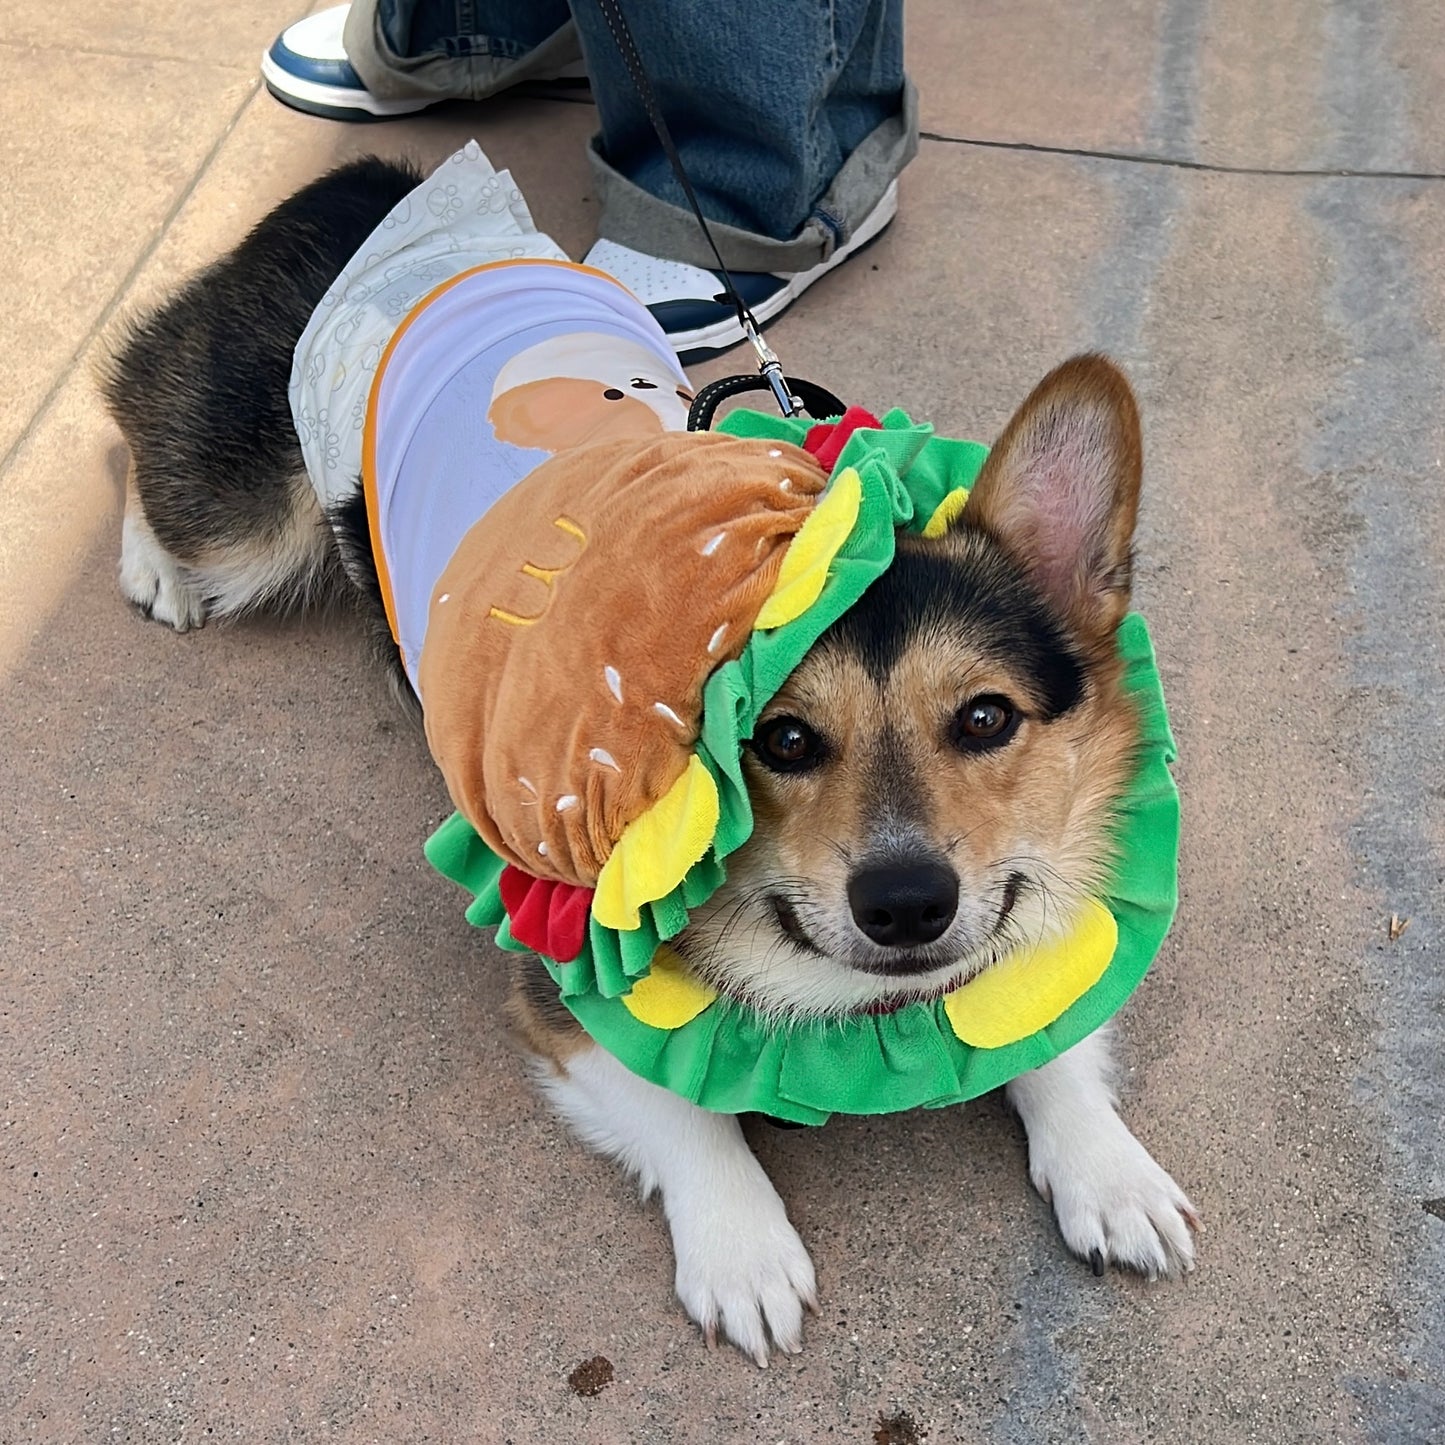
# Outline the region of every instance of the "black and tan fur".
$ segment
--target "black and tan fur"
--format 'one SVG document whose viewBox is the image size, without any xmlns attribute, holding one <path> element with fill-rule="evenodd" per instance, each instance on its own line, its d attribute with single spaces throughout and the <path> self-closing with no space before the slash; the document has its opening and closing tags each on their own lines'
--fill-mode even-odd
<svg viewBox="0 0 1445 1445">
<path fill-rule="evenodd" d="M 332 519 L 325 518 L 306 474 L 287 395 L 294 349 L 316 306 L 356 250 L 396 203 L 421 181 L 421 172 L 409 165 L 365 157 L 316 180 L 268 214 L 234 250 L 195 277 L 162 307 L 127 324 L 101 371 L 102 395 L 131 448 L 121 586 L 137 607 L 180 630 L 259 609 L 282 610 L 322 599 L 345 587 L 366 604 L 374 631 L 385 635 L 385 619 L 360 488 Z M 401 679 L 399 659 L 389 647 L 396 681 Z"/>
</svg>

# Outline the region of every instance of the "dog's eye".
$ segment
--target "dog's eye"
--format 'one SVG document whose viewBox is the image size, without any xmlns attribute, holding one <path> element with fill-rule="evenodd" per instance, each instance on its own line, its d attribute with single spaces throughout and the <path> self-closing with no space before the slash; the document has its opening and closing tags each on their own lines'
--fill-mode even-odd
<svg viewBox="0 0 1445 1445">
<path fill-rule="evenodd" d="M 784 773 L 806 771 L 818 765 L 823 759 L 825 751 L 822 739 L 805 723 L 795 718 L 785 716 L 769 720 L 755 736 L 751 745 L 757 759 L 771 770 Z"/>
<path fill-rule="evenodd" d="M 976 697 L 967 702 L 956 715 L 951 728 L 951 735 L 954 745 L 964 751 L 982 751 L 1000 746 L 1007 742 L 1016 730 L 1020 719 L 1018 711 L 1008 699 L 1002 696 L 989 694 Z"/>
<path fill-rule="evenodd" d="M 630 381 L 631 388 L 636 389 L 658 389 L 655 383 L 643 378 L 635 378 Z"/>
<path fill-rule="evenodd" d="M 614 388 L 607 388 L 602 392 L 603 397 L 610 401 L 615 401 L 623 399 L 624 394 L 621 390 Z"/>
</svg>

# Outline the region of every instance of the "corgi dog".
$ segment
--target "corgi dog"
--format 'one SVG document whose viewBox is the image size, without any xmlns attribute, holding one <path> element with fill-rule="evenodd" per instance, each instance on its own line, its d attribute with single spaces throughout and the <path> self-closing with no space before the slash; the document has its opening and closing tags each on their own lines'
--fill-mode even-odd
<svg viewBox="0 0 1445 1445">
<path fill-rule="evenodd" d="M 965 508 L 942 537 L 900 534 L 893 566 L 820 638 L 765 709 L 743 756 L 755 824 L 721 886 L 672 945 L 688 967 L 721 994 L 747 1002 L 785 1027 L 942 997 L 1095 893 L 1111 869 L 1110 823 L 1134 770 L 1140 725 L 1122 683 L 1115 634 L 1128 608 L 1142 460 L 1138 411 L 1126 380 L 1107 359 L 1085 355 L 1056 368 L 1022 404 L 991 451 Z M 371 608 L 403 695 L 412 696 L 385 621 L 366 498 L 359 485 L 326 502 L 310 483 L 288 400 L 293 354 L 316 309 L 362 244 L 423 180 L 413 168 L 369 158 L 331 173 L 275 208 L 237 248 L 124 333 L 101 381 L 106 400 L 131 449 L 119 567 L 122 591 L 145 614 L 178 630 L 264 608 L 295 607 L 332 589 L 352 590 Z M 545 1093 L 584 1142 L 638 1177 L 644 1194 L 658 1193 L 673 1237 L 677 1295 L 710 1344 L 725 1336 L 757 1363 L 801 1349 L 804 1310 L 818 1307 L 813 1262 L 734 1116 L 712 1113 L 629 1072 L 582 1031 L 541 967 L 514 955 L 509 1019 Z M 1029 1178 L 1053 1207 L 1065 1245 L 1098 1273 L 1111 1264 L 1155 1277 L 1193 1268 L 1196 1217 L 1188 1199 L 1117 1114 L 1105 1029 L 1005 1087 L 1027 1133 Z M 614 384 L 591 362 L 567 382 L 568 446 L 600 433 L 576 426 L 595 391 L 603 429 L 623 402 L 649 427 L 672 384 L 665 369 Z"/>
</svg>

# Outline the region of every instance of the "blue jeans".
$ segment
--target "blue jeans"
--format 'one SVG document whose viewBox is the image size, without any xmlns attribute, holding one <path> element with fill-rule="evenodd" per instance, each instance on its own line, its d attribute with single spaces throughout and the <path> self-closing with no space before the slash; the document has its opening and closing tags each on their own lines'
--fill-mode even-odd
<svg viewBox="0 0 1445 1445">
<path fill-rule="evenodd" d="M 658 0 L 625 0 L 623 10 L 685 166 L 730 268 L 797 272 L 826 259 L 869 214 L 917 149 L 916 98 L 903 70 L 902 0 L 731 0 L 711 4 Z M 596 0 L 410 0 L 355 0 L 345 33 L 348 56 L 370 90 L 388 98 L 422 95 L 479 99 L 517 82 L 558 70 L 582 51 L 602 126 L 589 155 L 602 204 L 600 234 L 654 255 L 713 265 Z"/>
</svg>

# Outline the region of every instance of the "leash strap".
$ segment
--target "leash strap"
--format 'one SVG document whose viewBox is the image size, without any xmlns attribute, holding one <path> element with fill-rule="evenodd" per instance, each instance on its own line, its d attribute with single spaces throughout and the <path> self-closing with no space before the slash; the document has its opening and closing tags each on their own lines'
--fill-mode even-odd
<svg viewBox="0 0 1445 1445">
<path fill-rule="evenodd" d="M 740 324 L 758 359 L 761 385 L 752 378 L 740 378 L 753 384 L 735 390 L 770 390 L 783 415 L 793 417 L 807 408 L 798 388 L 809 385 L 784 376 L 779 359 L 762 336 L 759 325 L 733 283 L 676 148 L 618 0 L 596 0 L 605 19 L 664 152 L 713 253 L 724 287 L 724 294 L 734 308 Z M 709 422 L 719 402 L 732 392 L 719 394 L 706 414 Z M 692 420 L 699 413 L 696 403 L 689 418 L 689 430 L 701 429 Z M 820 388 L 810 388 L 821 396 L 837 400 Z M 822 414 L 841 414 L 844 407 L 839 403 L 836 413 Z"/>
</svg>

